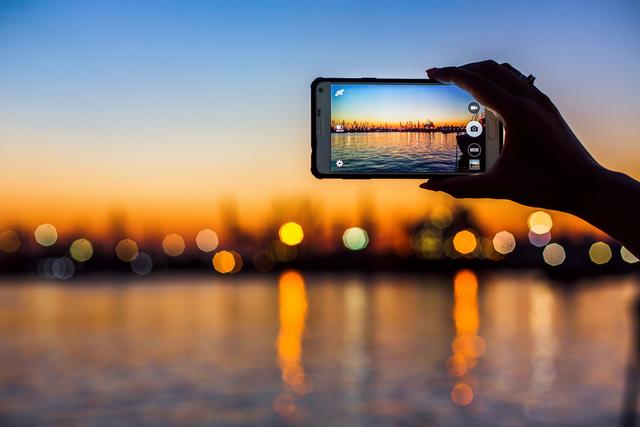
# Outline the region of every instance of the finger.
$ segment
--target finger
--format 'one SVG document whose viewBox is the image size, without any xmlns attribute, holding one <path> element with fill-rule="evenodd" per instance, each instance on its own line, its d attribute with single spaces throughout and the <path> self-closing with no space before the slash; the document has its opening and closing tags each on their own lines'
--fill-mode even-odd
<svg viewBox="0 0 640 427">
<path fill-rule="evenodd" d="M 485 61 L 467 64 L 459 68 L 467 69 L 483 76 L 493 81 L 510 93 L 514 95 L 521 96 L 530 94 L 533 88 L 521 78 L 522 74 L 509 65 L 510 68 L 498 64 L 492 60 Z"/>
<path fill-rule="evenodd" d="M 500 116 L 505 117 L 509 115 L 515 99 L 510 93 L 491 80 L 477 73 L 457 67 L 445 67 L 443 68 L 433 68 L 427 71 L 429 77 L 442 82 L 455 84 L 472 95 L 482 104 L 497 112 Z"/>
<path fill-rule="evenodd" d="M 492 175 L 488 173 L 483 174 L 437 179 L 430 179 L 426 182 L 420 185 L 421 188 L 433 191 L 442 191 L 456 198 L 496 198 L 496 186 Z"/>
</svg>

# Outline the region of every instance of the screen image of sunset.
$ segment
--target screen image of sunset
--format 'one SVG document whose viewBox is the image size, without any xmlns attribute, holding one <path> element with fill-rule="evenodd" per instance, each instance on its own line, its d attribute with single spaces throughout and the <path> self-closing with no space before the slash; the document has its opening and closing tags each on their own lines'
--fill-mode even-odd
<svg viewBox="0 0 640 427">
<path fill-rule="evenodd" d="M 469 94 L 452 85 L 430 84 L 395 84 L 391 83 L 363 84 L 345 84 L 333 83 L 331 87 L 331 171 L 346 173 L 412 174 L 419 173 L 472 173 L 485 171 L 485 136 L 484 132 L 485 110 Z M 466 135 L 466 124 L 472 124 L 479 132 Z M 478 152 L 469 156 L 468 147 L 473 145 Z"/>
</svg>

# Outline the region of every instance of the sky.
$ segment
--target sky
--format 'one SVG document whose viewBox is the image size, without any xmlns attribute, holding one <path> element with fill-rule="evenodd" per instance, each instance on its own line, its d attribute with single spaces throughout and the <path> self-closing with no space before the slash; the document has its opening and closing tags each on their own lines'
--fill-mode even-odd
<svg viewBox="0 0 640 427">
<path fill-rule="evenodd" d="M 113 215 L 122 215 L 135 230 L 186 231 L 220 222 L 220 200 L 235 200 L 243 223 L 257 223 L 277 205 L 284 209 L 304 198 L 324 207 L 328 215 L 354 222 L 361 199 L 372 200 L 379 215 L 390 221 L 420 213 L 436 204 L 453 202 L 448 197 L 419 190 L 417 180 L 328 181 L 314 179 L 310 173 L 309 85 L 316 76 L 422 78 L 427 68 L 488 59 L 507 62 L 537 77 L 536 84 L 552 98 L 589 151 L 606 166 L 640 178 L 638 132 L 632 128 L 640 114 L 640 48 L 640 3 L 634 1 L 582 2 L 560 1 L 513 2 L 413 1 L 401 2 L 201 1 L 0 1 L 0 228 L 22 225 L 29 228 L 45 221 L 64 228 L 104 229 Z M 495 228 L 522 227 L 527 210 L 505 201 L 463 202 Z M 578 220 L 560 219 L 568 229 L 585 227 Z"/>
<path fill-rule="evenodd" d="M 396 84 L 392 85 L 340 84 L 331 84 L 331 119 L 338 122 L 366 121 L 372 124 L 397 123 L 409 121 L 425 123 L 428 119 L 436 125 L 465 125 L 471 118 L 468 108 L 469 103 L 475 100 L 469 94 L 452 85 L 418 85 Z"/>
</svg>

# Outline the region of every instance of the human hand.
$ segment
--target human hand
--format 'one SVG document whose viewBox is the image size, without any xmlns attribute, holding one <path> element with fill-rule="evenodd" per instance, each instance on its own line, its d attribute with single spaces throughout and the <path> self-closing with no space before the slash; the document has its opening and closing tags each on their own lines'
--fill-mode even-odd
<svg viewBox="0 0 640 427">
<path fill-rule="evenodd" d="M 606 171 L 591 156 L 574 134 L 550 99 L 536 87 L 524 81 L 520 73 L 508 64 L 499 64 L 490 60 L 457 67 L 433 68 L 427 71 L 429 77 L 438 81 L 455 84 L 472 95 L 482 104 L 496 113 L 502 120 L 505 130 L 504 148 L 495 165 L 489 170 L 481 174 L 430 180 L 420 186 L 425 189 L 444 192 L 458 198 L 487 198 L 508 199 L 525 205 L 574 212 L 584 189 Z"/>
</svg>

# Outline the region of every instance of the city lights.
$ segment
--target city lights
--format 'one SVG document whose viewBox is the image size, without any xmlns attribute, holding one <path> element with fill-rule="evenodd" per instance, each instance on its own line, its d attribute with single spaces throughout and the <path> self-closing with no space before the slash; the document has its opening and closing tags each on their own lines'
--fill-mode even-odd
<svg viewBox="0 0 640 427">
<path fill-rule="evenodd" d="M 547 213 L 543 211 L 536 211 L 529 215 L 528 222 L 529 230 L 537 234 L 544 234 L 550 232 L 553 225 L 552 217 Z"/>
<path fill-rule="evenodd" d="M 203 229 L 197 234 L 196 239 L 196 244 L 199 249 L 204 252 L 209 253 L 213 251 L 218 247 L 219 243 L 219 239 L 217 234 L 213 230 L 209 229 Z"/>
<path fill-rule="evenodd" d="M 153 261 L 150 255 L 144 252 L 139 252 L 136 258 L 130 262 L 130 267 L 133 273 L 137 275 L 142 276 L 149 274 L 153 268 Z"/>
<path fill-rule="evenodd" d="M 260 272 L 267 272 L 272 270 L 276 260 L 274 256 L 270 251 L 264 250 L 259 250 L 253 255 L 252 260 L 255 269 Z"/>
<path fill-rule="evenodd" d="M 55 244 L 58 238 L 58 234 L 56 229 L 53 225 L 49 224 L 41 224 L 35 229 L 34 235 L 36 242 L 42 246 L 47 247 L 51 246 Z"/>
<path fill-rule="evenodd" d="M 92 257 L 94 252 L 92 243 L 88 240 L 84 238 L 81 238 L 74 241 L 71 245 L 69 250 L 71 256 L 75 261 L 82 262 L 86 262 Z"/>
<path fill-rule="evenodd" d="M 15 252 L 19 249 L 21 245 L 21 241 L 18 235 L 15 231 L 11 230 L 7 230 L 0 233 L 0 250 L 7 253 L 11 253 Z"/>
<path fill-rule="evenodd" d="M 242 270 L 244 264 L 242 256 L 237 252 L 235 251 L 230 251 L 234 258 L 234 264 L 233 268 L 230 273 L 234 274 Z"/>
<path fill-rule="evenodd" d="M 234 269 L 236 264 L 236 260 L 232 252 L 223 250 L 216 253 L 212 260 L 213 265 L 216 271 L 224 274 L 231 273 Z"/>
<path fill-rule="evenodd" d="M 287 222 L 280 227 L 279 232 L 279 237 L 282 242 L 287 245 L 293 246 L 297 245 L 301 243 L 304 237 L 303 229 L 300 225 L 294 222 Z"/>
<path fill-rule="evenodd" d="M 72 260 L 66 257 L 60 257 L 54 259 L 51 265 L 51 273 L 55 279 L 62 280 L 68 280 L 74 275 L 75 271 L 75 267 Z"/>
<path fill-rule="evenodd" d="M 597 242 L 592 244 L 589 250 L 589 256 L 592 262 L 596 264 L 601 265 L 607 263 L 612 257 L 612 253 L 611 249 L 607 243 L 603 242 Z"/>
<path fill-rule="evenodd" d="M 185 243 L 183 237 L 175 233 L 168 234 L 163 240 L 162 245 L 163 251 L 169 256 L 173 257 L 177 257 L 183 254 L 185 250 Z"/>
<path fill-rule="evenodd" d="M 462 230 L 457 233 L 453 239 L 453 245 L 456 251 L 464 255 L 472 253 L 477 247 L 477 242 L 475 234 L 469 230 Z"/>
<path fill-rule="evenodd" d="M 633 255 L 630 251 L 623 246 L 620 250 L 620 254 L 622 259 L 626 262 L 631 264 L 636 263 L 640 260 L 639 259 Z"/>
<path fill-rule="evenodd" d="M 430 217 L 431 223 L 435 226 L 440 229 L 444 229 L 448 227 L 452 223 L 453 219 L 452 213 L 450 209 L 444 206 L 437 206 L 430 212 Z"/>
<path fill-rule="evenodd" d="M 556 243 L 553 243 L 546 246 L 543 251 L 543 258 L 546 263 L 551 266 L 557 266 L 561 264 L 565 261 L 566 257 L 564 248 L 560 245 Z"/>
<path fill-rule="evenodd" d="M 367 247 L 369 242 L 369 238 L 367 232 L 363 229 L 359 227 L 351 227 L 346 230 L 343 235 L 342 238 L 344 246 L 349 249 L 354 251 L 361 250 Z"/>
<path fill-rule="evenodd" d="M 136 259 L 139 253 L 137 243 L 130 239 L 124 239 L 119 241 L 115 249 L 117 257 L 122 261 L 126 262 L 130 262 Z"/>
<path fill-rule="evenodd" d="M 549 232 L 544 233 L 540 234 L 536 233 L 533 231 L 529 231 L 528 234 L 528 238 L 530 242 L 533 246 L 539 247 L 543 247 L 547 245 L 551 240 L 551 233 Z"/>
<path fill-rule="evenodd" d="M 501 231 L 496 234 L 493 239 L 493 245 L 496 251 L 501 254 L 507 254 L 512 252 L 515 248 L 516 244 L 514 236 L 510 233 L 506 231 Z"/>
<path fill-rule="evenodd" d="M 422 258 L 431 259 L 441 257 L 443 243 L 442 238 L 442 233 L 439 229 L 423 229 L 417 233 L 413 240 L 413 247 L 417 255 Z"/>
</svg>

